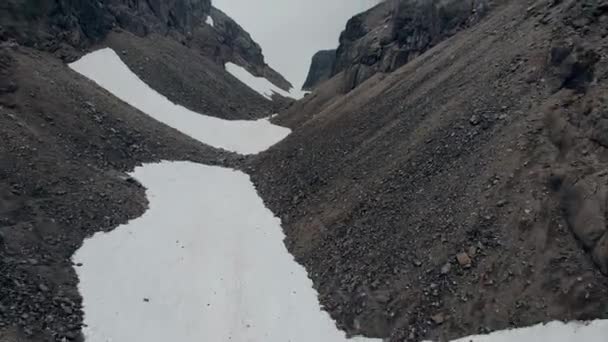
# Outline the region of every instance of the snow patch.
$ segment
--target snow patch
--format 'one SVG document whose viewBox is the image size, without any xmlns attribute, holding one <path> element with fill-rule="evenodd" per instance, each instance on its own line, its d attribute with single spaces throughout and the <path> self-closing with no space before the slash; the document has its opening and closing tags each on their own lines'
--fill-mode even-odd
<svg viewBox="0 0 608 342">
<path fill-rule="evenodd" d="M 242 120 L 225 120 L 196 113 L 182 106 L 174 104 L 168 99 L 151 88 L 129 69 L 112 49 L 105 48 L 86 55 L 79 60 L 69 65 L 74 70 L 92 80 L 120 99 L 157 120 L 188 135 L 193 138 L 212 146 L 243 154 L 254 154 L 264 150 L 286 137 L 291 131 L 287 128 L 271 124 L 266 118 L 254 121 Z"/>
<path fill-rule="evenodd" d="M 214 21 L 212 17 L 211 16 L 207 16 L 207 17 L 205 22 L 212 27 L 214 27 Z"/>
<path fill-rule="evenodd" d="M 486 335 L 475 335 L 451 341 L 453 342 L 535 342 L 539 341 L 562 342 L 573 342 L 577 341 L 586 342 L 606 342 L 608 339 L 608 320 L 597 320 L 590 322 L 572 322 L 568 323 L 558 322 L 553 322 L 545 324 L 541 324 L 530 327 L 509 330 L 499 331 Z"/>
<path fill-rule="evenodd" d="M 225 64 L 225 70 L 231 74 L 247 86 L 269 99 L 272 99 L 272 95 L 276 93 L 282 96 L 298 99 L 303 97 L 303 93 L 299 92 L 292 88 L 289 92 L 282 89 L 276 86 L 265 78 L 252 75 L 249 71 L 242 67 L 230 62 Z"/>
<path fill-rule="evenodd" d="M 108 233 L 98 233 L 86 241 L 73 257 L 73 262 L 84 264 L 77 269 L 85 314 L 84 332 L 87 342 L 120 342 L 135 341 L 158 342 L 245 341 L 274 342 L 347 341 L 345 334 L 338 330 L 328 314 L 319 307 L 316 291 L 304 268 L 296 263 L 283 244 L 284 237 L 279 220 L 264 205 L 248 175 L 230 169 L 187 162 L 164 162 L 137 167 L 131 175 L 144 185 L 150 206 L 144 215 Z M 375 341 L 359 338 L 348 341 Z"/>
</svg>

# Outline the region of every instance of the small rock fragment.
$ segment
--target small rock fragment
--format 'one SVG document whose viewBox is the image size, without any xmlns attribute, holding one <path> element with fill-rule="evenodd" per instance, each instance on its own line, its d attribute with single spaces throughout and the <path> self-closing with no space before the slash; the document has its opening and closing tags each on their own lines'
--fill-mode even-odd
<svg viewBox="0 0 608 342">
<path fill-rule="evenodd" d="M 469 268 L 471 265 L 471 259 L 468 254 L 463 252 L 464 253 L 461 253 L 457 254 L 456 258 L 459 264 L 464 268 Z"/>
<path fill-rule="evenodd" d="M 451 264 L 449 262 L 447 263 L 443 266 L 442 266 L 441 270 L 441 274 L 444 275 L 448 274 L 450 272 L 451 268 Z"/>
<path fill-rule="evenodd" d="M 470 124 L 474 126 L 479 125 L 481 121 L 481 118 L 477 115 L 472 115 L 470 119 L 469 120 Z"/>
<path fill-rule="evenodd" d="M 431 316 L 432 321 L 436 324 L 439 325 L 443 324 L 445 322 L 445 318 L 443 314 L 442 313 L 438 313 L 438 314 Z"/>
</svg>

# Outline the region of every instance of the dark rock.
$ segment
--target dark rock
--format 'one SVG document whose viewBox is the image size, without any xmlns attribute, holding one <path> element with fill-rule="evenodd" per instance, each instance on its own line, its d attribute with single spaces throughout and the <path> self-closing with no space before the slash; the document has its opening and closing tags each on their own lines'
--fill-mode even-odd
<svg viewBox="0 0 608 342">
<path fill-rule="evenodd" d="M 444 323 L 445 322 L 445 318 L 443 314 L 442 313 L 438 313 L 438 314 L 431 316 L 431 319 L 435 324 L 440 325 Z"/>
<path fill-rule="evenodd" d="M 336 56 L 336 50 L 323 50 L 318 52 L 313 56 L 306 81 L 302 87 L 302 90 L 311 90 L 318 85 L 323 82 L 330 78 L 332 74 L 333 66 Z"/>
<path fill-rule="evenodd" d="M 481 119 L 480 116 L 475 114 L 476 115 L 472 115 L 469 120 L 469 123 L 474 126 L 479 125 L 481 123 Z"/>
<path fill-rule="evenodd" d="M 581 92 L 585 91 L 590 83 L 594 80 L 595 68 L 601 57 L 594 49 L 582 46 L 571 47 L 569 46 L 559 45 L 552 48 L 550 58 L 551 65 L 556 69 L 557 83 L 554 90 L 562 88 L 572 89 Z"/>
<path fill-rule="evenodd" d="M 350 19 L 340 37 L 340 43 L 335 55 L 331 77 L 345 71 L 345 90 L 348 91 L 354 88 L 370 77 L 379 72 L 389 72 L 395 70 L 440 42 L 461 30 L 475 23 L 486 14 L 490 6 L 490 0 L 458 0 L 436 1 L 405 0 L 403 1 L 385 1 L 373 8 Z M 317 72 L 312 67 L 311 72 Z"/>
<path fill-rule="evenodd" d="M 606 233 L 597 243 L 592 253 L 593 259 L 596 264 L 602 272 L 606 275 L 608 275 L 608 233 Z"/>
<path fill-rule="evenodd" d="M 195 32 L 195 40 L 201 49 L 209 52 L 219 63 L 223 65 L 227 62 L 232 62 L 245 68 L 252 74 L 259 77 L 264 77 L 281 89 L 288 90 L 292 88 L 292 84 L 276 71 L 266 64 L 261 48 L 241 26 L 219 9 L 212 7 L 209 12 L 214 22 L 214 33 L 220 36 L 213 38 L 208 36 L 201 30 Z"/>
<path fill-rule="evenodd" d="M 608 148 L 608 119 L 600 119 L 595 126 L 592 138 L 596 142 L 604 147 Z"/>
<path fill-rule="evenodd" d="M 140 35 L 152 32 L 164 34 L 171 30 L 184 34 L 191 31 L 202 22 L 211 9 L 211 0 L 171 0 L 167 1 L 149 0 L 110 0 L 103 2 L 58 0 L 41 2 L 30 2 L 24 6 L 23 1 L 15 0 L 9 0 L 4 6 L 8 10 L 2 12 L 2 21 L 7 33 L 22 44 L 30 46 L 48 46 L 53 49 L 61 40 L 71 46 L 82 46 L 97 42 L 104 38 L 112 29 L 116 25 L 126 30 Z"/>
<path fill-rule="evenodd" d="M 440 271 L 441 273 L 441 274 L 445 275 L 449 273 L 451 269 L 451 265 L 449 262 L 442 266 Z"/>
<path fill-rule="evenodd" d="M 456 258 L 460 266 L 464 268 L 470 268 L 471 266 L 472 261 L 468 254 L 463 252 L 456 255 Z"/>
<path fill-rule="evenodd" d="M 606 225 L 604 213 L 604 208 L 606 201 L 606 189 L 598 184 L 591 178 L 580 181 L 574 185 L 565 186 L 562 191 L 561 200 L 561 205 L 569 225 L 576 237 L 588 248 L 592 249 L 598 241 L 606 232 Z"/>
</svg>

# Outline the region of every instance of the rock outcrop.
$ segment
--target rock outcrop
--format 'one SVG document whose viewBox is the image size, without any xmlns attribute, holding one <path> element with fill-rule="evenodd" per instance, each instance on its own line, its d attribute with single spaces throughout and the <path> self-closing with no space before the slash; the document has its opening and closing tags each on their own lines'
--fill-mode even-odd
<svg viewBox="0 0 608 342">
<path fill-rule="evenodd" d="M 53 52 L 65 60 L 72 61 L 80 55 L 79 51 L 101 41 L 113 30 L 123 30 L 142 37 L 152 34 L 158 34 L 168 36 L 187 46 L 201 49 L 202 53 L 222 65 L 229 61 L 242 66 L 256 76 L 266 78 L 282 89 L 289 90 L 292 85 L 278 73 L 265 63 L 261 48 L 242 27 L 224 13 L 211 6 L 211 0 L 108 0 L 104 1 L 34 0 L 8 0 L 0 6 L 0 40 L 13 40 L 22 45 Z M 213 26 L 206 21 L 210 15 L 214 20 Z"/>
<path fill-rule="evenodd" d="M 457 0 L 435 1 L 413 0 L 388 0 L 373 8 L 350 19 L 340 37 L 340 43 L 335 55 L 335 60 L 332 66 L 331 77 L 344 72 L 343 91 L 351 90 L 378 72 L 391 72 L 402 66 L 430 48 L 464 28 L 476 23 L 492 5 L 492 0 Z M 311 73 L 316 71 L 311 68 Z"/>
<path fill-rule="evenodd" d="M 84 47 L 103 39 L 112 28 L 118 27 L 139 35 L 145 35 L 153 32 L 165 34 L 173 32 L 186 36 L 205 19 L 211 8 L 211 0 L 134 0 L 82 1 L 54 0 L 45 1 L 39 0 L 7 0 L 0 12 L 3 25 L 2 39 L 13 38 L 24 45 L 54 50 L 64 43 L 77 47 Z"/>
<path fill-rule="evenodd" d="M 336 54 L 336 50 L 321 50 L 316 53 L 313 57 L 307 78 L 301 90 L 311 90 L 317 85 L 330 78 L 332 75 L 333 66 L 335 61 Z"/>
<path fill-rule="evenodd" d="M 265 63 L 261 48 L 241 26 L 219 9 L 212 7 L 210 11 L 210 16 L 213 21 L 213 25 L 200 26 L 194 33 L 193 44 L 202 50 L 205 55 L 209 56 L 222 65 L 228 62 L 232 62 L 245 68 L 253 75 L 266 78 L 280 88 L 288 91 L 292 86 L 284 77 Z"/>
</svg>

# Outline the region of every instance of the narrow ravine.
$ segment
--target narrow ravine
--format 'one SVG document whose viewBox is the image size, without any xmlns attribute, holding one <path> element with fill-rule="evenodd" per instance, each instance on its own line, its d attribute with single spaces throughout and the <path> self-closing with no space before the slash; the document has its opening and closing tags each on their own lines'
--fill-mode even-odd
<svg viewBox="0 0 608 342">
<path fill-rule="evenodd" d="M 319 306 L 316 293 L 303 267 L 296 263 L 283 244 L 284 237 L 279 220 L 264 205 L 247 175 L 236 170 L 187 162 L 163 162 L 158 164 L 146 164 L 135 169 L 131 175 L 146 187 L 149 208 L 142 216 L 108 233 L 98 233 L 86 241 L 73 257 L 74 263 L 83 265 L 77 268 L 85 315 L 84 334 L 88 342 L 154 341 L 346 341 L 345 335 Z M 152 117 L 206 144 L 242 154 L 259 153 L 289 135 L 289 129 L 273 125 L 268 120 L 246 121 L 227 121 L 199 114 L 174 104 L 148 86 L 129 70 L 112 49 L 101 49 L 86 56 L 69 66 L 92 80 L 119 98 Z"/>
<path fill-rule="evenodd" d="M 338 330 L 328 314 L 321 309 L 311 282 L 304 268 L 297 264 L 284 246 L 281 222 L 265 206 L 247 175 L 236 170 L 187 162 L 167 162 L 139 166 L 130 174 L 145 186 L 150 207 L 142 216 L 108 233 L 98 233 L 86 240 L 73 258 L 80 281 L 79 290 L 83 297 L 85 336 L 87 342 L 168 341 L 192 342 L 209 341 L 347 341 L 345 334 Z M 227 121 L 199 114 L 174 104 L 141 81 L 111 49 L 104 49 L 92 53 L 71 65 L 73 69 L 89 78 L 119 98 L 152 117 L 206 144 L 242 154 L 259 153 L 289 135 L 289 129 L 273 125 L 266 120 L 250 121 Z M 608 324 L 603 320 L 589 325 L 576 324 L 543 326 L 503 332 L 492 335 L 466 338 L 461 341 L 527 341 L 549 332 L 551 341 L 571 341 L 562 337 L 573 336 L 586 341 L 598 341 L 608 335 Z M 381 341 L 376 339 L 354 338 L 348 341 Z"/>
</svg>

